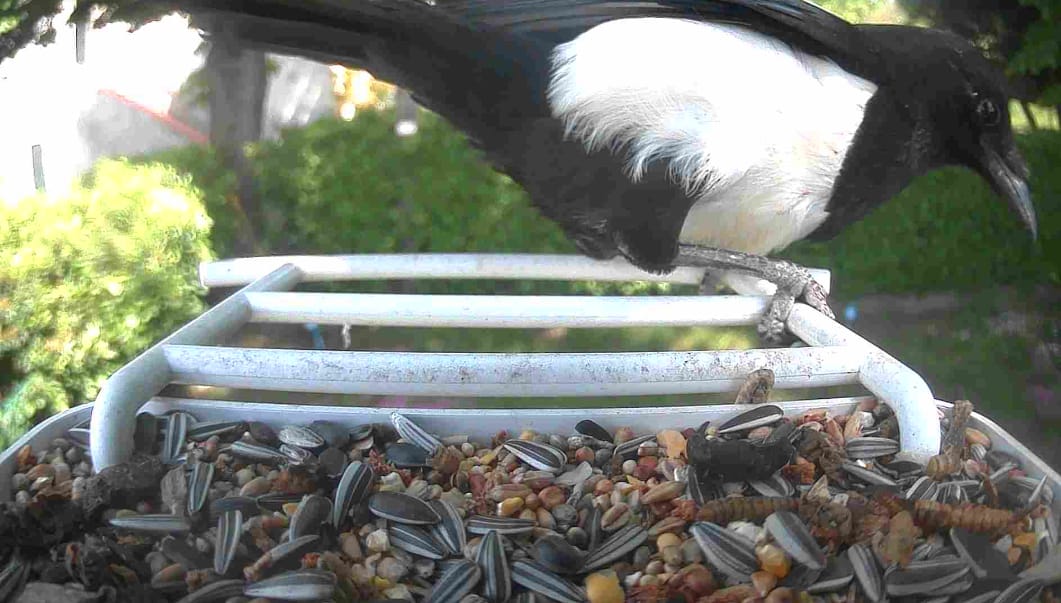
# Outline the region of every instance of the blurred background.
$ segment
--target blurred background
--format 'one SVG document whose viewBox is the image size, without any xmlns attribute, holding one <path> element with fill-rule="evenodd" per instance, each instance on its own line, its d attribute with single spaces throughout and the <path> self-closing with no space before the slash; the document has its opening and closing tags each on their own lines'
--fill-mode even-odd
<svg viewBox="0 0 1061 603">
<path fill-rule="evenodd" d="M 0 442 L 3 447 L 48 415 L 93 399 L 109 373 L 232 291 L 201 289 L 196 278 L 197 263 L 214 258 L 295 253 L 525 252 L 576 253 L 559 230 L 532 209 L 519 187 L 487 167 L 459 134 L 437 117 L 416 107 L 406 94 L 358 70 L 241 49 L 216 36 L 208 45 L 181 15 L 166 16 L 134 29 L 116 24 L 94 29 L 67 24 L 72 5 L 54 20 L 54 37 L 48 45 L 32 44 L 0 63 Z M 825 244 L 800 244 L 782 254 L 796 262 L 833 271 L 833 305 L 839 319 L 919 372 L 941 400 L 967 399 L 1057 465 L 1061 454 L 1046 445 L 1061 427 L 1061 135 L 1061 0 L 822 0 L 821 5 L 855 22 L 932 24 L 965 34 L 1006 67 L 1012 86 L 1011 114 L 1032 173 L 1032 188 L 1040 218 L 1040 242 L 1032 246 L 1018 222 L 975 175 L 956 169 L 931 173 L 838 239 Z M 756 347 L 755 333 L 744 329 L 482 330 L 353 328 L 259 325 L 235 335 L 241 346 L 440 351 L 645 351 Z M 488 293 L 693 293 L 685 288 L 645 284 L 493 282 L 368 282 L 328 290 Z M 376 403 L 380 400 L 240 392 L 243 397 L 301 403 Z M 0 36 L 16 32 L 25 2 L 0 0 Z M 601 405 L 724 402 L 726 397 L 689 397 L 602 401 Z M 172 393 L 227 399 L 236 392 L 185 388 Z M 556 399 L 519 402 L 533 406 L 569 403 Z"/>
</svg>

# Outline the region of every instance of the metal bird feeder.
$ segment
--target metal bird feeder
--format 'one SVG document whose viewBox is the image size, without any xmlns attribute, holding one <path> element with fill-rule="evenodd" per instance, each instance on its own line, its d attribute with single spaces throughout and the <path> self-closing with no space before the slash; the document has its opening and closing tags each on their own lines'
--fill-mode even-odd
<svg viewBox="0 0 1061 603">
<path fill-rule="evenodd" d="M 226 420 L 252 416 L 270 423 L 299 423 L 322 419 L 351 424 L 385 421 L 392 408 L 308 406 L 168 398 L 157 395 L 169 383 L 308 393 L 475 397 L 587 397 L 735 392 L 749 372 L 764 367 L 774 370 L 778 390 L 858 384 L 894 408 L 900 421 L 902 454 L 921 463 L 940 449 L 938 409 L 948 405 L 935 399 L 920 375 L 856 334 L 805 305 L 797 303 L 786 324 L 807 346 L 795 348 L 674 352 L 541 353 L 438 353 L 257 349 L 217 345 L 248 323 L 303 323 L 421 327 L 494 328 L 602 328 L 652 326 L 753 326 L 767 306 L 773 285 L 734 274 L 724 279 L 738 295 L 637 297 L 579 296 L 486 296 L 292 292 L 301 283 L 378 279 L 498 279 L 644 281 L 696 284 L 703 278 L 701 270 L 681 269 L 664 276 L 646 274 L 622 261 L 600 262 L 577 256 L 525 255 L 429 254 L 261 257 L 204 263 L 199 270 L 204 287 L 245 286 L 111 375 L 94 404 L 75 407 L 38 425 L 0 457 L 0 466 L 10 473 L 16 451 L 26 444 L 38 446 L 91 417 L 91 450 L 96 470 L 122 462 L 132 453 L 135 416 L 140 411 L 186 410 L 203 420 Z M 530 409 L 404 409 L 427 429 L 485 437 L 514 424 L 540 430 L 569 431 L 576 421 L 589 417 L 609 429 L 624 425 L 658 428 L 690 424 L 734 414 L 734 405 L 663 407 Z M 1061 477 L 1011 436 L 982 416 L 974 415 L 974 424 L 993 438 L 996 447 L 1021 457 L 1030 476 L 1046 475 L 1054 488 L 1061 487 Z M 820 407 L 844 414 L 864 398 L 847 397 L 781 402 L 789 415 Z M 830 273 L 818 270 L 812 274 L 828 290 Z M 4 479 L 2 495 L 11 497 Z"/>
</svg>

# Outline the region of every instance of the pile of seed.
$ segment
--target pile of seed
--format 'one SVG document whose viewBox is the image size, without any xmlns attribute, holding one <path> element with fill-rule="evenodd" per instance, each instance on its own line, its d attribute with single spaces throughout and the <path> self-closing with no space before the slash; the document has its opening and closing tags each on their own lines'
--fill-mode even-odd
<svg viewBox="0 0 1061 603">
<path fill-rule="evenodd" d="M 11 482 L 16 501 L 0 506 L 0 601 L 349 601 L 391 599 L 433 602 L 641 602 L 925 600 L 1003 602 L 1053 600 L 1052 584 L 1061 578 L 1052 489 L 1023 473 L 1019 459 L 996 448 L 985 434 L 967 425 L 972 406 L 962 401 L 940 419 L 946 434 L 942 449 L 926 466 L 899 459 L 898 425 L 889 407 L 868 401 L 840 417 L 824 409 L 788 418 L 777 405 L 757 404 L 723 422 L 650 433 L 580 421 L 571 433 L 501 432 L 488 441 L 427 432 L 408 417 L 394 412 L 390 424 L 346 426 L 321 420 L 307 425 L 270 426 L 259 422 L 200 422 L 186 412 L 138 417 L 134 460 L 94 474 L 86 426 L 75 427 L 44 450 L 22 449 Z"/>
</svg>

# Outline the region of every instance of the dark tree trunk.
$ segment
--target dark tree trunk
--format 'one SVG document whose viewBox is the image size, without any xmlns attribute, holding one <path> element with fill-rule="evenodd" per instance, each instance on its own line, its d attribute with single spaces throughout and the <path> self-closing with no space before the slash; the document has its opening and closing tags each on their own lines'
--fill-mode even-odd
<svg viewBox="0 0 1061 603">
<path fill-rule="evenodd" d="M 267 77 L 265 56 L 263 52 L 244 50 L 223 26 L 214 32 L 205 66 L 209 89 L 210 139 L 224 165 L 237 175 L 237 193 L 240 213 L 245 218 L 239 228 L 234 250 L 238 255 L 252 255 L 260 252 L 258 236 L 262 231 L 262 213 L 252 166 L 245 152 L 246 145 L 259 140 L 261 136 Z"/>
</svg>

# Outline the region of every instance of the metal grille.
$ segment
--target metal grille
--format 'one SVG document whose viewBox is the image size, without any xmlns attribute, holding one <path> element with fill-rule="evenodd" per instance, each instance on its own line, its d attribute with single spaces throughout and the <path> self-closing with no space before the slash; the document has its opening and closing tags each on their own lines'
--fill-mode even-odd
<svg viewBox="0 0 1061 603">
<path fill-rule="evenodd" d="M 923 461 L 940 450 L 936 402 L 926 384 L 916 373 L 842 325 L 799 303 L 794 308 L 786 324 L 808 347 L 678 352 L 536 353 L 449 353 L 257 349 L 217 346 L 246 323 L 263 322 L 473 328 L 593 328 L 651 326 L 731 326 L 755 324 L 768 305 L 773 285 L 740 275 L 727 275 L 724 281 L 740 295 L 636 297 L 594 296 L 488 296 L 319 293 L 291 292 L 300 283 L 351 280 L 410 279 L 497 279 L 643 281 L 697 284 L 703 271 L 683 268 L 664 276 L 647 274 L 622 261 L 601 262 L 578 256 L 528 255 L 428 254 L 414 255 L 298 256 L 236 259 L 202 264 L 199 277 L 206 287 L 247 285 L 117 371 L 103 387 L 93 407 L 91 445 L 96 469 L 119 463 L 131 454 L 136 411 L 169 383 L 298 392 L 419 395 L 472 397 L 611 396 L 710 393 L 736 390 L 750 371 L 765 367 L 774 370 L 777 389 L 860 384 L 897 411 L 904 455 Z M 488 416 L 490 411 L 448 410 L 470 418 Z M 812 270 L 814 277 L 828 290 L 829 272 Z M 521 412 L 544 415 L 561 411 L 530 409 Z"/>
</svg>

